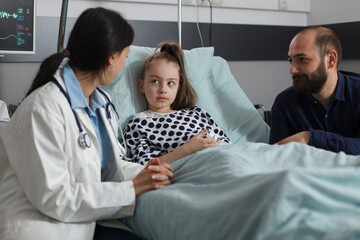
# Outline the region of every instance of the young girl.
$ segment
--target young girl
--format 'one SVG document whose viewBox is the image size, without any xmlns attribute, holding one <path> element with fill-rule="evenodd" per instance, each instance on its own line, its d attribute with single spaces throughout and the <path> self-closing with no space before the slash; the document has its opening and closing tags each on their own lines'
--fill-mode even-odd
<svg viewBox="0 0 360 240">
<path fill-rule="evenodd" d="M 159 44 L 155 53 L 149 56 L 146 60 L 143 67 L 142 76 L 138 83 L 141 92 L 144 93 L 148 103 L 149 110 L 137 114 L 130 120 L 126 130 L 125 137 L 129 153 L 129 161 L 140 163 L 144 165 L 149 161 L 155 157 L 159 157 L 161 161 L 168 162 L 176 160 L 206 148 L 216 146 L 221 142 L 226 143 L 230 143 L 229 139 L 221 129 L 217 125 L 210 115 L 200 108 L 194 105 L 197 99 L 197 96 L 188 79 L 185 70 L 183 53 L 181 47 L 176 43 L 169 43 L 165 42 Z"/>
</svg>

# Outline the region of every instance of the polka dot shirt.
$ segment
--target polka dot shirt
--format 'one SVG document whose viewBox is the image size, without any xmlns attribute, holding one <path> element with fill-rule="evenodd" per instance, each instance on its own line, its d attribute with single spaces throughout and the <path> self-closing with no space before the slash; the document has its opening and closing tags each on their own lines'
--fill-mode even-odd
<svg viewBox="0 0 360 240">
<path fill-rule="evenodd" d="M 129 151 L 127 160 L 133 162 L 139 163 L 144 165 L 151 160 L 156 157 L 164 155 L 176 149 L 188 141 L 194 136 L 206 129 L 208 129 L 208 134 L 214 134 L 214 138 L 219 138 L 222 143 L 231 143 L 229 139 L 224 132 L 220 129 L 212 118 L 207 112 L 196 106 L 170 113 L 159 113 L 150 111 L 150 110 L 136 114 L 134 116 L 126 127 L 125 136 L 126 143 Z"/>
</svg>

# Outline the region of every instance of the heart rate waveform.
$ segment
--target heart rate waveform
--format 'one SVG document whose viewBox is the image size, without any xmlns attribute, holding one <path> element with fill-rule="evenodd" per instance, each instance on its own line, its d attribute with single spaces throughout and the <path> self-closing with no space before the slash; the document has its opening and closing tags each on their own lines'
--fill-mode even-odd
<svg viewBox="0 0 360 240">
<path fill-rule="evenodd" d="M 13 13 L 11 14 L 4 11 L 0 11 L 0 19 L 5 18 L 9 19 L 7 18 L 11 17 L 15 19 L 17 19 L 18 15 L 15 13 Z"/>
<path fill-rule="evenodd" d="M 10 35 L 9 35 L 5 37 L 0 37 L 0 40 L 4 40 L 8 39 L 12 37 L 16 39 L 17 38 L 16 35 L 12 34 Z"/>
</svg>

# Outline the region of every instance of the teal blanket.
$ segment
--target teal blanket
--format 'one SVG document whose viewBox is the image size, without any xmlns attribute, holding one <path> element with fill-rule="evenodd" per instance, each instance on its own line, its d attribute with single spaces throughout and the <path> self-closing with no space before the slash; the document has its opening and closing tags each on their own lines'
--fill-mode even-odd
<svg viewBox="0 0 360 240">
<path fill-rule="evenodd" d="M 212 239 L 217 240 L 222 239 L 275 239 L 360 239 L 360 157 L 338 154 L 295 143 L 279 146 L 256 143 L 247 143 L 220 146 L 204 150 L 172 163 L 175 175 L 170 186 L 141 195 L 137 200 L 135 215 L 124 220 L 139 236 L 145 239 L 167 240 Z"/>
</svg>

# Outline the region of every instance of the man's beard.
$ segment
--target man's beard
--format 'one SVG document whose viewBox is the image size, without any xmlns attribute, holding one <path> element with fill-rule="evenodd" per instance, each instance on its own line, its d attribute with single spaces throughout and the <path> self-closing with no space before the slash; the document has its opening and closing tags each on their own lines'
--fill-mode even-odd
<svg viewBox="0 0 360 240">
<path fill-rule="evenodd" d="M 325 66 L 324 62 L 322 62 L 317 69 L 308 76 L 307 74 L 296 74 L 292 75 L 293 83 L 293 88 L 296 93 L 305 94 L 316 94 L 320 92 L 320 91 L 323 87 L 327 79 L 327 74 L 325 70 Z"/>
</svg>

